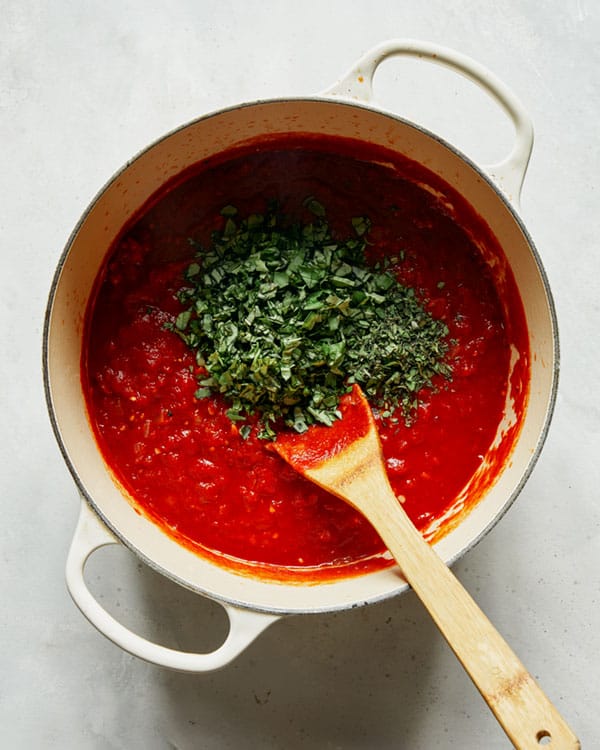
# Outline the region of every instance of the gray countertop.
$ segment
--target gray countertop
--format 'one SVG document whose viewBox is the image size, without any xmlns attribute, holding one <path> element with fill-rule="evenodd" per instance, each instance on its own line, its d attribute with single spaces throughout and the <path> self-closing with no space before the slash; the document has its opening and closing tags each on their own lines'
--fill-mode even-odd
<svg viewBox="0 0 600 750">
<path fill-rule="evenodd" d="M 590 0 L 425 1 L 381 2 L 243 2 L 126 0 L 122 2 L 4 0 L 0 14 L 1 270 L 2 521 L 0 529 L 2 607 L 0 613 L 2 747 L 71 750 L 193 748 L 456 749 L 507 748 L 510 744 L 412 593 L 369 607 L 341 613 L 286 618 L 275 623 L 228 668 L 206 675 L 185 675 L 153 667 L 125 653 L 95 631 L 70 601 L 64 582 L 65 559 L 78 514 L 79 497 L 52 435 L 44 399 L 40 366 L 43 317 L 51 279 L 64 244 L 87 203 L 119 167 L 158 136 L 206 112 L 240 102 L 283 95 L 309 95 L 329 87 L 364 51 L 393 36 L 429 40 L 464 52 L 490 68 L 516 92 L 534 118 L 536 142 L 522 197 L 522 215 L 542 258 L 555 297 L 561 333 L 561 379 L 554 420 L 540 460 L 516 503 L 495 530 L 453 568 L 579 735 L 584 748 L 600 748 L 600 360 L 598 342 L 600 326 L 600 200 L 600 5 Z M 511 144 L 511 129 L 503 115 L 478 89 L 452 74 L 415 61 L 390 60 L 378 72 L 375 97 L 384 106 L 439 133 L 482 164 L 502 158 Z M 226 622 L 221 608 L 161 578 L 120 547 L 95 553 L 88 566 L 89 585 L 108 609 L 137 630 L 176 648 L 204 649 L 220 641 Z"/>
</svg>

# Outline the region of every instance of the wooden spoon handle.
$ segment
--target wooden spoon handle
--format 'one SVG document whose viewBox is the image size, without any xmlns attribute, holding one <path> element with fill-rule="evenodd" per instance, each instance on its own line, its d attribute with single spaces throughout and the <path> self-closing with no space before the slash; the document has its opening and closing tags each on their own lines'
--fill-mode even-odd
<svg viewBox="0 0 600 750">
<path fill-rule="evenodd" d="M 438 627 L 502 726 L 515 747 L 521 750 L 539 750 L 542 746 L 555 750 L 575 750 L 580 747 L 580 743 L 562 717 L 482 611 L 444 563 L 416 529 L 390 490 L 386 490 L 386 503 L 379 496 L 379 502 L 371 507 L 368 517 L 399 564 L 406 579 L 430 613 Z"/>
<path fill-rule="evenodd" d="M 314 436 L 274 443 L 275 450 L 307 478 L 351 504 L 371 522 L 398 563 L 406 579 L 421 600 L 517 750 L 537 750 L 544 746 L 556 750 L 578 750 L 580 743 L 555 708 L 481 610 L 412 523 L 395 496 L 389 483 L 374 420 L 364 394 L 356 386 L 347 412 L 354 417 L 348 419 L 344 443 L 334 431 L 322 443 Z"/>
</svg>

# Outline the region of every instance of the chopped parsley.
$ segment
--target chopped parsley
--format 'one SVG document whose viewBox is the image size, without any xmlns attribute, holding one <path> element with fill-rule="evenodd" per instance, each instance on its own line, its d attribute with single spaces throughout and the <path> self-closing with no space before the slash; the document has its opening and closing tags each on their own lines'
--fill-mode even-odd
<svg viewBox="0 0 600 750">
<path fill-rule="evenodd" d="M 213 233 L 210 247 L 198 247 L 197 259 L 186 268 L 186 286 L 178 292 L 184 307 L 172 327 L 194 352 L 204 374 L 199 377 L 197 399 L 220 393 L 228 403 L 227 417 L 238 424 L 243 438 L 251 433 L 247 415 L 260 415 L 260 437 L 273 438 L 278 424 L 286 424 L 301 433 L 314 423 L 329 425 L 340 416 L 339 399 L 356 382 L 385 416 L 393 416 L 397 408 L 407 421 L 414 410 L 418 391 L 430 385 L 436 373 L 450 378 L 451 371 L 444 358 L 448 348 L 446 325 L 428 315 L 412 289 L 401 285 L 383 264 L 370 265 L 364 256 L 371 222 L 365 216 L 353 219 L 349 238 L 332 237 L 324 207 L 312 196 L 304 204 L 314 217 L 307 223 L 289 223 L 274 204 L 267 212 L 239 219 L 233 205 L 223 208 L 224 229 Z"/>
</svg>

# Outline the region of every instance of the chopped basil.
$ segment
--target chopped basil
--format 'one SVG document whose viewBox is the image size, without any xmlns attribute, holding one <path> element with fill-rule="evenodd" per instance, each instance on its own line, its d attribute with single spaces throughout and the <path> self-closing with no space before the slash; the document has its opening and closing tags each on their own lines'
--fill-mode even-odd
<svg viewBox="0 0 600 750">
<path fill-rule="evenodd" d="M 196 353 L 197 361 L 208 373 L 199 378 L 198 399 L 215 392 L 223 395 L 229 404 L 227 414 L 233 422 L 244 422 L 251 413 L 261 417 L 260 437 L 273 438 L 280 422 L 302 432 L 315 423 L 329 425 L 340 416 L 339 399 L 356 381 L 384 415 L 393 416 L 397 408 L 407 420 L 415 409 L 417 394 L 437 373 L 450 378 L 451 372 L 444 358 L 448 348 L 446 325 L 428 315 L 412 289 L 402 286 L 384 264 L 370 265 L 365 258 L 366 238 L 371 224 L 365 216 L 352 219 L 354 234 L 345 240 L 331 235 L 323 206 L 311 196 L 303 204 L 315 217 L 311 224 L 288 223 L 274 205 L 265 213 L 239 219 L 235 206 L 223 207 L 224 229 L 213 233 L 211 246 L 198 248 L 197 259 L 186 269 L 187 284 L 178 294 L 185 308 L 171 326 Z M 245 439 L 251 430 L 246 423 L 239 428 Z"/>
</svg>

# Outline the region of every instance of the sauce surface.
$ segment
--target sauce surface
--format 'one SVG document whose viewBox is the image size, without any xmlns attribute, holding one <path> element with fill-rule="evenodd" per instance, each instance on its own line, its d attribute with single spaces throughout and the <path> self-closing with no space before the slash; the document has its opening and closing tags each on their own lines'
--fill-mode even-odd
<svg viewBox="0 0 600 750">
<path fill-rule="evenodd" d="M 371 219 L 369 258 L 398 257 L 393 270 L 402 284 L 412 287 L 428 311 L 448 325 L 450 346 L 447 358 L 454 377 L 420 393 L 416 417 L 411 425 L 375 414 L 391 484 L 416 526 L 424 531 L 447 511 L 489 452 L 503 415 L 509 383 L 517 411 L 524 409 L 528 378 L 528 341 L 521 302 L 504 257 L 489 229 L 452 189 L 418 165 L 374 147 L 338 139 L 282 136 L 197 166 L 163 191 L 125 228 L 109 254 L 88 309 L 81 376 L 91 421 L 105 460 L 138 509 L 184 545 L 233 568 L 273 577 L 305 579 L 357 573 L 391 564 L 378 535 L 356 511 L 298 475 L 253 434 L 245 440 L 225 413 L 229 405 L 217 398 L 195 399 L 197 366 L 194 356 L 176 334 L 164 328 L 183 310 L 176 296 L 194 251 L 189 240 L 208 244 L 211 231 L 222 226 L 221 207 L 233 203 L 241 215 L 264 211 L 268 201 L 276 199 L 286 213 L 303 220 L 298 208 L 309 194 L 326 207 L 330 228 L 342 237 L 351 234 L 351 218 L 361 214 Z M 502 270 L 502 298 L 478 247 L 483 246 Z M 498 471 L 511 445 L 500 445 L 489 476 Z"/>
</svg>

